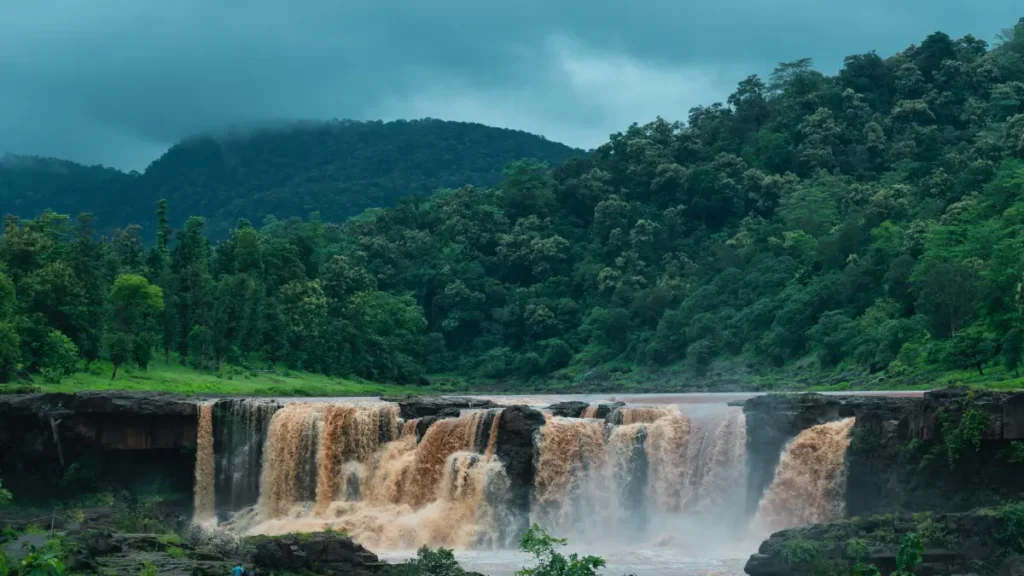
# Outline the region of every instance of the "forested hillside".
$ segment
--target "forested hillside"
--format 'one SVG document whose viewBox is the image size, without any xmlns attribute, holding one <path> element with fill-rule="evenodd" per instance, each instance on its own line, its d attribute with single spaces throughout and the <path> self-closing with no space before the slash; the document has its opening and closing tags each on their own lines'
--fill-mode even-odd
<svg viewBox="0 0 1024 576">
<path fill-rule="evenodd" d="M 210 369 L 226 362 L 277 362 L 306 369 L 392 381 L 412 381 L 423 373 L 448 371 L 497 380 L 580 382 L 595 366 L 686 369 L 690 383 L 740 367 L 751 376 L 796 365 L 893 375 L 960 368 L 981 372 L 999 363 L 1016 372 L 1024 344 L 1024 19 L 992 46 L 971 36 L 954 40 L 940 32 L 887 59 L 873 53 L 850 56 L 836 76 L 823 75 L 806 60 L 782 64 L 766 79 L 750 76 L 723 103 L 692 109 L 686 122 L 656 121 L 618 133 L 588 157 L 572 159 L 550 170 L 530 161 L 511 163 L 496 188 L 459 187 L 337 224 L 292 220 L 234 227 L 226 241 L 209 246 L 201 219 L 190 219 L 173 235 L 162 226 L 156 246 L 147 252 L 134 231 L 97 244 L 84 221 L 73 227 L 51 213 L 29 222 L 8 221 L 0 250 L 6 269 L 0 317 L 6 327 L 0 350 L 8 375 L 51 367 L 53 351 L 144 363 L 151 349 L 177 351 L 185 360 Z"/>
<path fill-rule="evenodd" d="M 93 212 L 98 230 L 109 231 L 139 223 L 152 230 L 153 209 L 160 198 L 169 200 L 172 220 L 181 221 L 192 215 L 207 218 L 207 234 L 222 240 L 241 217 L 260 224 L 269 214 L 279 219 L 320 211 L 324 219 L 340 222 L 369 208 L 393 206 L 400 196 L 430 193 L 439 188 L 466 185 L 491 186 L 497 183 L 504 164 L 527 157 L 554 164 L 582 152 L 525 132 L 467 123 L 432 120 L 377 122 L 344 121 L 288 123 L 256 129 L 192 137 L 172 147 L 141 174 L 127 174 L 101 167 L 88 167 L 53 159 L 10 156 L 0 161 L 0 206 L 4 212 L 29 218 L 48 208 L 60 213 Z"/>
</svg>

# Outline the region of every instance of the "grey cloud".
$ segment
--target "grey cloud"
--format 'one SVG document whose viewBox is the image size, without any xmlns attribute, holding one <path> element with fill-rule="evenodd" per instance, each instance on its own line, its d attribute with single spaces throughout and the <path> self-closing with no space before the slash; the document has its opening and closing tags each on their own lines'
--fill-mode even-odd
<svg viewBox="0 0 1024 576">
<path fill-rule="evenodd" d="M 688 107 L 724 98 L 744 75 L 769 72 L 776 62 L 809 56 L 830 72 L 848 55 L 873 49 L 890 54 L 940 28 L 955 36 L 971 33 L 985 39 L 1015 22 L 1021 9 L 1012 0 L 865 0 L 861 2 L 810 0 L 628 0 L 303 0 L 52 0 L 48 2 L 0 1 L 0 149 L 140 169 L 172 142 L 194 132 L 273 119 L 441 117 L 527 129 L 577 146 L 594 146 L 633 121 L 647 121 L 659 114 L 672 119 L 684 118 Z"/>
</svg>

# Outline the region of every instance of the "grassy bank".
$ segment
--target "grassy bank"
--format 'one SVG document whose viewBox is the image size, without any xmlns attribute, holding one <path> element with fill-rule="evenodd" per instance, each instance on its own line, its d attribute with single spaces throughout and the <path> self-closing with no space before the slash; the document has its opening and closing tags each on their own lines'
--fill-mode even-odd
<svg viewBox="0 0 1024 576">
<path fill-rule="evenodd" d="M 170 363 L 158 358 L 145 370 L 120 368 L 116 380 L 111 380 L 112 366 L 105 362 L 94 362 L 88 370 L 79 372 L 57 383 L 46 382 L 39 378 L 30 383 L 21 382 L 20 385 L 31 384 L 43 392 L 73 392 L 85 390 L 112 390 L 164 391 L 194 396 L 207 395 L 272 396 L 377 396 L 382 395 L 440 393 L 446 391 L 437 386 L 403 386 L 379 383 L 358 379 L 347 379 L 306 372 L 283 369 L 267 370 L 249 370 L 228 365 L 217 373 L 205 372 L 181 365 L 172 358 Z"/>
<path fill-rule="evenodd" d="M 0 391 L 27 390 L 68 393 L 84 390 L 112 390 L 164 391 L 193 396 L 211 395 L 300 397 L 329 396 L 345 397 L 417 394 L 540 394 L 730 392 L 827 392 L 886 390 L 924 390 L 955 386 L 1000 390 L 1024 389 L 1024 378 L 1000 366 L 987 366 L 983 375 L 974 370 L 914 370 L 901 373 L 881 372 L 873 374 L 863 370 L 822 370 L 810 362 L 772 371 L 753 370 L 738 362 L 716 363 L 709 376 L 699 377 L 683 366 L 655 369 L 624 363 L 611 363 L 583 372 L 563 371 L 553 377 L 526 381 L 467 379 L 455 374 L 431 374 L 429 386 L 387 384 L 360 379 L 333 377 L 278 367 L 273 370 L 251 370 L 228 365 L 216 374 L 182 366 L 173 357 L 169 364 L 157 358 L 146 371 L 122 368 L 115 380 L 111 380 L 112 366 L 102 361 L 55 384 L 39 378 L 0 386 Z"/>
</svg>

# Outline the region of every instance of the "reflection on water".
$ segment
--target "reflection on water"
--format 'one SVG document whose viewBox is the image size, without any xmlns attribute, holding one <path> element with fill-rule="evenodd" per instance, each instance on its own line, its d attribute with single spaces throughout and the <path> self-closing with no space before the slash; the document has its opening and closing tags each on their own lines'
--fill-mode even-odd
<svg viewBox="0 0 1024 576">
<path fill-rule="evenodd" d="M 638 548 L 625 550 L 591 549 L 570 547 L 562 550 L 565 554 L 573 552 L 599 555 L 606 560 L 607 566 L 601 573 L 611 576 L 634 574 L 638 576 L 742 576 L 746 558 L 698 558 L 685 556 L 670 548 Z M 464 569 L 492 576 L 511 576 L 522 567 L 531 565 L 531 556 L 520 552 L 499 550 L 495 551 L 464 551 L 455 553 L 456 558 Z M 402 562 L 416 556 L 414 551 L 400 551 L 380 554 L 381 559 L 390 562 Z"/>
</svg>

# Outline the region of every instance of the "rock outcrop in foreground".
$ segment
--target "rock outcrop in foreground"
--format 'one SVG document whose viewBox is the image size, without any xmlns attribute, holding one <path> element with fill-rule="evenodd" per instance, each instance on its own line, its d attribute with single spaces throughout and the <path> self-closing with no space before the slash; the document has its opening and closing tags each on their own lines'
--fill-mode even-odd
<svg viewBox="0 0 1024 576">
<path fill-rule="evenodd" d="M 262 571 L 272 573 L 316 574 L 327 576 L 368 576 L 379 574 L 385 570 L 387 564 L 379 560 L 377 556 L 346 536 L 331 532 L 296 534 L 275 537 L 251 537 L 248 542 L 253 546 L 252 564 Z"/>
<path fill-rule="evenodd" d="M 1024 543 L 1021 539 L 1024 534 L 1024 508 L 1007 507 L 983 512 L 945 515 L 886 516 L 790 529 L 772 535 L 747 562 L 745 570 L 749 576 L 820 576 L 853 574 L 855 565 L 874 565 L 883 574 L 889 574 L 896 570 L 900 542 L 907 533 L 913 532 L 919 536 L 924 546 L 923 561 L 911 570 L 917 576 L 934 576 L 954 574 L 1003 575 L 1007 576 L 1024 574 Z"/>
</svg>

